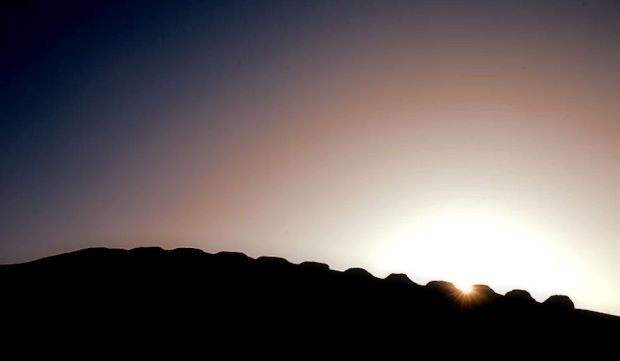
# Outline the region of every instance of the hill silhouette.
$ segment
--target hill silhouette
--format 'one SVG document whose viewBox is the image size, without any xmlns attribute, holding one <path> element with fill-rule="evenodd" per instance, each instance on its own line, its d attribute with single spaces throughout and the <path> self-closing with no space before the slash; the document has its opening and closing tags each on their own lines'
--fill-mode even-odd
<svg viewBox="0 0 620 361">
<path fill-rule="evenodd" d="M 392 274 L 381 280 L 360 267 L 342 272 L 330 269 L 328 265 L 316 262 L 291 263 L 283 258 L 271 257 L 251 258 L 242 253 L 226 252 L 211 254 L 195 249 L 136 248 L 131 250 L 91 248 L 19 264 L 0 266 L 0 283 L 2 290 L 3 325 L 16 340 L 42 339 L 75 344 L 93 344 L 94 340 L 104 340 L 108 347 L 125 343 L 140 344 L 161 345 L 197 342 L 200 347 L 222 346 L 247 348 L 251 345 L 270 345 L 275 350 L 294 350 L 301 354 L 328 347 L 360 355 L 372 348 L 388 352 L 417 350 L 416 354 L 443 354 L 458 344 L 481 348 L 486 352 L 543 348 L 557 352 L 593 345 L 597 350 L 613 344 L 620 332 L 620 317 L 575 308 L 567 296 L 553 296 L 541 303 L 535 301 L 527 291 L 517 289 L 501 296 L 485 285 L 475 285 L 470 294 L 463 294 L 450 282 L 436 281 L 421 286 L 403 274 Z"/>
</svg>

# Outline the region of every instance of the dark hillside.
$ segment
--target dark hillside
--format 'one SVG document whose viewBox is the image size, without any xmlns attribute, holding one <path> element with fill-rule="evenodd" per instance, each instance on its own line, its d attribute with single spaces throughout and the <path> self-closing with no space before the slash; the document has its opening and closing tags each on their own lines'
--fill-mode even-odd
<svg viewBox="0 0 620 361">
<path fill-rule="evenodd" d="M 258 344 L 291 349 L 319 348 L 329 345 L 360 352 L 367 348 L 387 348 L 392 351 L 427 345 L 483 345 L 486 351 L 543 347 L 567 351 L 593 344 L 598 348 L 608 346 L 620 335 L 620 318 L 585 310 L 576 310 L 567 296 L 554 296 L 541 303 L 536 302 L 525 290 L 515 290 L 501 296 L 485 285 L 477 285 L 471 294 L 464 295 L 449 282 L 435 281 L 424 286 L 414 283 L 405 274 L 393 274 L 381 280 L 359 267 L 342 272 L 331 270 L 324 264 L 309 261 L 298 265 L 276 257 L 251 258 L 241 253 L 224 252 L 210 254 L 194 249 L 163 250 L 159 248 L 140 248 L 129 250 L 94 248 L 46 258 L 23 264 L 0 266 L 0 282 L 3 291 L 2 306 L 5 327 L 10 327 L 19 341 L 39 336 L 49 340 L 60 339 L 79 344 L 104 339 L 109 346 L 122 342 L 163 342 L 168 345 L 198 340 L 205 347 Z"/>
</svg>

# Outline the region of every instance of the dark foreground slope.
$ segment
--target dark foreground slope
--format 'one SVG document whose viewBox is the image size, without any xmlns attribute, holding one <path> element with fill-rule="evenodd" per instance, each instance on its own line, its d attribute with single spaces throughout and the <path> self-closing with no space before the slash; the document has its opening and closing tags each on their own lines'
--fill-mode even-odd
<svg viewBox="0 0 620 361">
<path fill-rule="evenodd" d="M 253 259 L 242 254 L 225 252 L 210 254 L 194 249 L 163 250 L 159 248 L 140 248 L 129 250 L 96 248 L 60 255 L 22 264 L 0 266 L 1 301 L 4 331 L 10 330 L 13 341 L 40 340 L 62 345 L 90 345 L 104 349 L 121 345 L 144 345 L 144 350 L 154 352 L 164 345 L 190 344 L 201 349 L 225 348 L 232 352 L 247 351 L 257 346 L 280 352 L 288 349 L 298 355 L 335 346 L 341 352 L 363 353 L 367 350 L 379 348 L 390 352 L 416 349 L 439 354 L 450 352 L 464 344 L 483 353 L 543 347 L 554 352 L 565 352 L 584 347 L 598 350 L 613 346 L 620 338 L 620 318 L 574 308 L 568 297 L 553 297 L 542 303 L 535 302 L 526 291 L 513 291 L 501 296 L 486 286 L 477 286 L 471 295 L 463 295 L 448 282 L 432 282 L 422 287 L 400 273 L 382 279 L 376 278 L 364 270 L 355 268 L 342 272 L 331 270 L 324 264 L 309 262 L 297 265 L 280 258 L 264 257 Z"/>
</svg>

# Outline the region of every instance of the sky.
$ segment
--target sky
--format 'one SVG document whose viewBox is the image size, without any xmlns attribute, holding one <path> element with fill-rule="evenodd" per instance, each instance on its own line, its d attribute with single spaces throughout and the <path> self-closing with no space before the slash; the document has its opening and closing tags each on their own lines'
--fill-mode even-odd
<svg viewBox="0 0 620 361">
<path fill-rule="evenodd" d="M 131 248 L 139 246 L 194 247 L 210 252 L 239 251 L 252 256 L 281 256 L 293 262 L 312 260 L 328 263 L 333 270 L 362 267 L 379 277 L 402 271 L 419 284 L 445 279 L 462 288 L 485 283 L 501 294 L 513 289 L 527 289 L 539 302 L 554 294 L 568 294 L 578 307 L 620 315 L 620 1 L 361 1 L 57 1 L 8 1 L 0 7 L 0 263 L 14 263 L 93 246 Z"/>
</svg>

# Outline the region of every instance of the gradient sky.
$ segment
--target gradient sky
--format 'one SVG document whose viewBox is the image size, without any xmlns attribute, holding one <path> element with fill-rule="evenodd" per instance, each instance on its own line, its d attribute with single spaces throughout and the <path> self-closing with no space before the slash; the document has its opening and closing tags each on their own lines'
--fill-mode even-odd
<svg viewBox="0 0 620 361">
<path fill-rule="evenodd" d="M 446 279 L 461 287 L 483 282 L 502 294 L 514 288 L 528 289 L 539 302 L 554 294 L 569 294 L 576 306 L 620 315 L 620 1 L 312 1 L 147 1 L 26 1 L 2 2 L 0 15 L 0 263 L 14 263 L 91 246 L 130 247 L 146 245 L 241 251 L 251 256 L 276 255 L 294 261 L 319 260 L 338 270 L 358 265 L 381 277 L 393 272 L 405 272 L 417 283 Z"/>
</svg>

